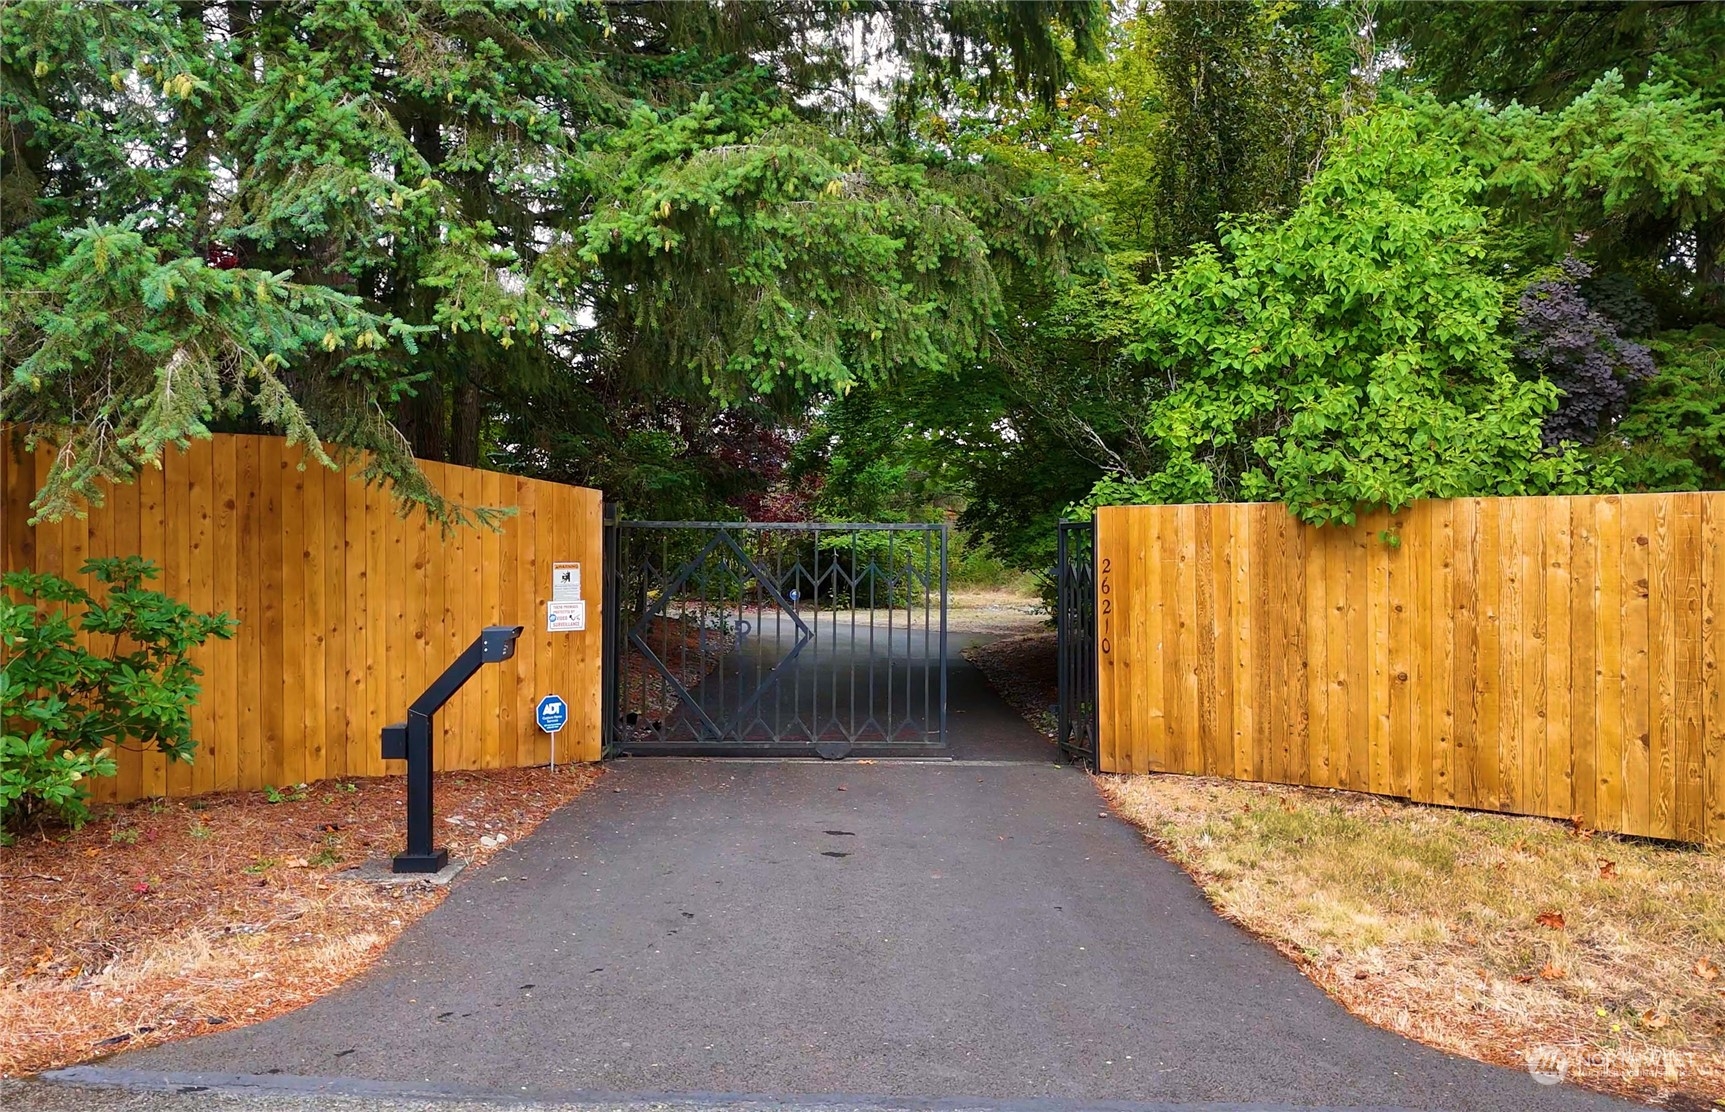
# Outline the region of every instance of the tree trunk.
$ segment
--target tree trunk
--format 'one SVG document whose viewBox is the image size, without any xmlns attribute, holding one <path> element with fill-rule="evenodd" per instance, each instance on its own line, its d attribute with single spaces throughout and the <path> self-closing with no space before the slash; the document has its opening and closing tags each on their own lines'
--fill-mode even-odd
<svg viewBox="0 0 1725 1112">
<path fill-rule="evenodd" d="M 433 379 L 416 385 L 417 395 L 402 399 L 397 405 L 396 425 L 411 445 L 414 456 L 420 459 L 443 462 L 448 459 L 448 410 L 442 384 Z"/>
<path fill-rule="evenodd" d="M 480 463 L 480 449 L 481 411 L 479 386 L 473 380 L 467 379 L 458 384 L 455 390 L 455 402 L 452 424 L 449 462 L 476 468 Z"/>
</svg>

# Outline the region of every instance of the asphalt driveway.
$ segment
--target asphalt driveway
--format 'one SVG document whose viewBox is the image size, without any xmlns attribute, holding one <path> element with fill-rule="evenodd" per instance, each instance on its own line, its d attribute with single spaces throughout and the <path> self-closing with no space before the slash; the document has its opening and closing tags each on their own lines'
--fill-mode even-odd
<svg viewBox="0 0 1725 1112">
<path fill-rule="evenodd" d="M 710 1093 L 989 1100 L 1174 1104 L 1219 1102 L 1300 1108 L 1593 1109 L 1629 1107 L 1569 1087 L 1543 1088 L 1524 1073 L 1445 1056 L 1352 1019 L 1271 949 L 1216 917 L 1188 879 L 1103 808 L 1084 774 L 1052 764 L 1053 749 L 1005 708 L 966 664 L 954 667 L 952 733 L 958 761 L 934 763 L 627 761 L 486 869 L 463 878 L 443 905 L 416 923 L 370 974 L 311 1006 L 270 1022 L 121 1056 L 105 1065 L 137 1071 L 294 1076 L 509 1094 L 605 1093 L 620 1106 L 645 1094 Z"/>
</svg>

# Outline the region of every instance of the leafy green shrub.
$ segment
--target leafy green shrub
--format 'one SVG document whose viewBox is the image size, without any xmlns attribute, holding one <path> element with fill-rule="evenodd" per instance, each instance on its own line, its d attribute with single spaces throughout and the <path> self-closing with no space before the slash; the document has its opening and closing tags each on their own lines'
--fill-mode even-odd
<svg viewBox="0 0 1725 1112">
<path fill-rule="evenodd" d="M 1545 378 L 1518 376 L 1505 308 L 1515 287 L 1501 257 L 1501 231 L 1480 198 L 1484 178 L 1450 139 L 1433 135 L 1407 107 L 1382 105 L 1349 123 L 1291 214 L 1281 222 L 1241 219 L 1226 225 L 1220 248 L 1199 244 L 1180 265 L 1146 286 L 1130 352 L 1172 385 L 1144 414 L 1144 435 L 1161 462 L 1146 475 L 1108 475 L 1093 488 L 1088 504 L 1280 500 L 1309 523 L 1352 523 L 1361 507 L 1398 508 L 1417 498 L 1584 492 L 1614 489 L 1621 479 L 1611 461 L 1543 440 L 1543 422 L 1559 403 L 1559 387 Z"/>
<path fill-rule="evenodd" d="M 115 774 L 114 748 L 154 746 L 173 760 L 192 760 L 191 710 L 199 694 L 200 669 L 188 659 L 191 651 L 212 637 L 231 638 L 237 624 L 225 614 L 206 615 L 142 584 L 160 573 L 152 562 L 137 556 L 88 560 L 81 570 L 106 588 L 103 599 L 56 575 L 25 570 L 0 575 L 0 655 L 0 825 L 9 826 L 49 813 L 75 825 L 87 819 L 88 778 Z"/>
</svg>

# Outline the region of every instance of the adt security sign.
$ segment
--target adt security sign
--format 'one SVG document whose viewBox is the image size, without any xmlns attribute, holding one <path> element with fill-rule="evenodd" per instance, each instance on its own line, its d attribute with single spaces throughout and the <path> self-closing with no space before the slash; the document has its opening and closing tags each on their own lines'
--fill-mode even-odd
<svg viewBox="0 0 1725 1112">
<path fill-rule="evenodd" d="M 568 712 L 567 704 L 558 696 L 548 695 L 537 704 L 536 714 L 538 725 L 545 732 L 554 734 L 566 725 Z"/>
<path fill-rule="evenodd" d="M 568 714 L 567 704 L 557 695 L 548 695 L 541 699 L 536 708 L 536 717 L 539 727 L 545 732 L 551 735 L 551 754 L 550 767 L 555 770 L 555 735 L 566 725 Z"/>
</svg>

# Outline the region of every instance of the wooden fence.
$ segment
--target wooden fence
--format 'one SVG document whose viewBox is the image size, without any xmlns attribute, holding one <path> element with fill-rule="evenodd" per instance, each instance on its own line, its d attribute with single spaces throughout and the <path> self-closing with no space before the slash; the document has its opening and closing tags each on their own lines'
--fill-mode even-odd
<svg viewBox="0 0 1725 1112">
<path fill-rule="evenodd" d="M 195 658 L 205 671 L 194 733 L 199 746 L 193 764 L 169 763 L 158 754 L 121 753 L 119 775 L 96 788 L 102 801 L 252 788 L 402 770 L 379 756 L 380 728 L 405 717 L 406 705 L 489 623 L 526 626 L 512 661 L 484 667 L 437 717 L 436 764 L 443 769 L 532 765 L 549 758 L 549 737 L 538 730 L 532 712 L 541 695 L 557 693 L 570 704 L 569 722 L 559 737 L 558 760 L 598 760 L 601 680 L 601 495 L 596 491 L 441 464 L 422 465 L 441 492 L 466 504 L 519 507 L 500 530 L 461 529 L 448 536 L 419 514 L 401 518 L 387 491 L 314 464 L 279 438 L 222 435 L 167 454 L 162 470 L 146 469 L 135 483 L 115 487 L 86 519 L 28 527 L 29 504 L 49 456 L 24 456 L 9 435 L 0 447 L 0 566 L 74 574 L 89 556 L 143 554 L 164 569 L 158 588 L 202 611 L 225 611 L 241 622 L 235 640 L 204 645 Z M 553 562 L 580 562 L 587 610 L 585 632 L 545 632 Z"/>
<path fill-rule="evenodd" d="M 1725 841 L 1725 492 L 1591 497 L 1468 499 L 1424 503 L 1347 528 L 1302 526 L 1282 506 L 1265 504 L 1107 508 L 1098 514 L 1099 764 L 1108 771 L 1168 771 L 1367 791 L 1434 803 L 1583 820 L 1598 828 L 1670 839 Z"/>
</svg>

